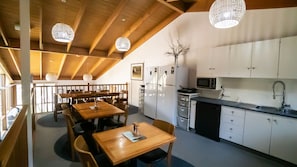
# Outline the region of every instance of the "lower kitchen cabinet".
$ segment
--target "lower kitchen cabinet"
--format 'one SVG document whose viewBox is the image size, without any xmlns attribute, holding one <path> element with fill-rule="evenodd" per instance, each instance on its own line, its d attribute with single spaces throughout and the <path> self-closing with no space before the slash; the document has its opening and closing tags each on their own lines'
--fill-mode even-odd
<svg viewBox="0 0 297 167">
<path fill-rule="evenodd" d="M 287 161 L 297 164 L 297 157 L 296 159 L 297 151 L 297 120 L 293 118 L 284 117 L 278 116 L 272 116 L 272 128 L 270 150 L 270 155 L 277 157 L 278 157 Z"/>
<path fill-rule="evenodd" d="M 269 149 L 271 133 L 271 119 L 272 119 L 270 114 L 260 113 L 259 112 L 247 111 L 245 117 L 244 137 L 243 141 L 243 145 L 245 146 L 264 153 L 269 154 Z"/>
<path fill-rule="evenodd" d="M 297 164 L 297 160 L 295 156 L 297 155 L 297 121 L 296 119 L 280 116 L 262 113 L 250 111 L 246 111 L 244 132 L 243 145 L 253 149 L 276 157 L 290 162 L 296 164 Z"/>
<path fill-rule="evenodd" d="M 242 145 L 243 141 L 244 122 L 245 114 L 245 110 L 237 108 L 222 106 L 221 111 L 220 130 L 220 138 Z"/>
</svg>

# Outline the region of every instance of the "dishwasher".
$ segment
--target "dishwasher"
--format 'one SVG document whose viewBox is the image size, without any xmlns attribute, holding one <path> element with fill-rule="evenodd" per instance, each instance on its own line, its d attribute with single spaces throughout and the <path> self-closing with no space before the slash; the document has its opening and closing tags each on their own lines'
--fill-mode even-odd
<svg viewBox="0 0 297 167">
<path fill-rule="evenodd" d="M 197 134 L 204 136 L 213 140 L 218 141 L 220 140 L 219 137 L 220 118 L 221 112 L 221 105 L 197 101 L 196 108 L 196 112 L 195 129 Z"/>
</svg>

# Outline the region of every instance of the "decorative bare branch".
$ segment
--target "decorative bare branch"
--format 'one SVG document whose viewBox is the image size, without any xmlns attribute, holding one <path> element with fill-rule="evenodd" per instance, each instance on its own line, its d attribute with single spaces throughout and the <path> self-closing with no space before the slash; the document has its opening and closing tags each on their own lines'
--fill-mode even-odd
<svg viewBox="0 0 297 167">
<path fill-rule="evenodd" d="M 189 47 L 185 46 L 182 45 L 179 41 L 180 40 L 177 40 L 177 44 L 176 45 L 172 42 L 170 46 L 171 51 L 166 52 L 165 54 L 172 56 L 174 56 L 175 62 L 177 65 L 178 56 L 181 55 L 186 55 L 189 50 Z"/>
</svg>

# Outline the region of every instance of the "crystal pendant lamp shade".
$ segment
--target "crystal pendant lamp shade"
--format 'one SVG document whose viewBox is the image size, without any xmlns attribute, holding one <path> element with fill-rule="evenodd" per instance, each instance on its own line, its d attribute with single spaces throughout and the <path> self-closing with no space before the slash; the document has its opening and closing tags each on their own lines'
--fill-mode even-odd
<svg viewBox="0 0 297 167">
<path fill-rule="evenodd" d="M 51 73 L 47 73 L 45 77 L 45 78 L 47 81 L 51 81 L 52 82 L 57 80 L 57 76 L 55 74 Z"/>
<path fill-rule="evenodd" d="M 52 35 L 53 39 L 59 42 L 68 43 L 72 41 L 74 37 L 74 32 L 72 28 L 68 25 L 63 23 L 56 23 L 52 28 Z"/>
<path fill-rule="evenodd" d="M 124 37 L 121 37 L 117 38 L 117 39 L 115 43 L 116 48 L 118 51 L 122 51 L 124 52 L 129 50 L 131 46 L 130 40 L 128 38 Z"/>
<path fill-rule="evenodd" d="M 216 0 L 212 5 L 209 12 L 209 18 L 210 22 L 214 27 L 219 28 L 230 28 L 235 26 L 238 25 L 243 16 L 244 16 L 246 9 L 245 1 L 243 0 Z"/>
<path fill-rule="evenodd" d="M 88 82 L 92 80 L 92 78 L 93 78 L 91 74 L 84 74 L 83 77 L 84 82 L 85 81 L 89 81 Z"/>
</svg>

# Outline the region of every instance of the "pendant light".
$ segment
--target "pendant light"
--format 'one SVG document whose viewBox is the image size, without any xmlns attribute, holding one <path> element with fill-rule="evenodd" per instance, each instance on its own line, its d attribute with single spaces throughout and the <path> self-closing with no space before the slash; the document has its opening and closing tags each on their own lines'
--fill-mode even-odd
<svg viewBox="0 0 297 167">
<path fill-rule="evenodd" d="M 210 22 L 214 27 L 219 28 L 230 28 L 235 26 L 239 24 L 240 21 L 244 15 L 246 10 L 246 5 L 244 0 L 215 0 L 213 4 L 211 5 L 209 13 L 209 18 Z"/>
<path fill-rule="evenodd" d="M 56 23 L 52 28 L 52 35 L 53 39 L 59 42 L 68 43 L 72 41 L 74 37 L 74 32 L 72 28 L 68 25 L 63 23 Z"/>
<path fill-rule="evenodd" d="M 74 38 L 74 32 L 72 28 L 68 25 L 64 23 L 56 23 L 52 28 L 51 32 L 52 34 L 53 39 L 58 42 L 67 43 L 72 42 L 72 41 Z M 67 0 L 61 0 L 61 2 L 65 4 L 66 7 L 66 4 Z M 65 10 L 66 12 L 66 9 Z M 64 15 L 65 17 L 65 14 Z"/>
<path fill-rule="evenodd" d="M 52 73 L 47 73 L 45 77 L 46 80 L 52 82 L 57 81 L 57 75 L 56 75 Z"/>
<path fill-rule="evenodd" d="M 124 37 L 120 37 L 116 39 L 115 45 L 117 50 L 120 51 L 124 52 L 129 50 L 131 46 L 130 40 L 128 38 Z"/>
<path fill-rule="evenodd" d="M 91 74 L 84 74 L 83 76 L 83 80 L 88 82 L 92 81 L 92 77 L 93 78 Z"/>
</svg>

